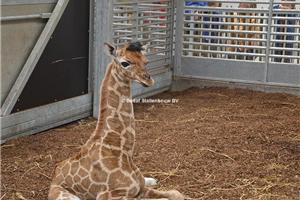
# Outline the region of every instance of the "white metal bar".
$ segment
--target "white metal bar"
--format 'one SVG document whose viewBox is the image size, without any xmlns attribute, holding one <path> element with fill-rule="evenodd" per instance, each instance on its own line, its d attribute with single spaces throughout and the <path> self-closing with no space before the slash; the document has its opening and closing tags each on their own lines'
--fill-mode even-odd
<svg viewBox="0 0 300 200">
<path fill-rule="evenodd" d="M 5 16 L 0 18 L 1 23 L 3 21 L 12 21 L 21 20 L 36 19 L 45 19 L 50 18 L 51 14 L 52 13 L 41 13 L 39 14 L 26 15 L 12 16 Z"/>
</svg>

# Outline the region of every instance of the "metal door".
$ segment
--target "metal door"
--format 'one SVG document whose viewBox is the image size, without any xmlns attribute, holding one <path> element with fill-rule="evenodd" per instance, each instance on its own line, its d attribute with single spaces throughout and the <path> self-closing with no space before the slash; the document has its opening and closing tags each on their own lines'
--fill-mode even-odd
<svg viewBox="0 0 300 200">
<path fill-rule="evenodd" d="M 7 94 L 1 93 L 5 96 L 1 102 L 1 141 L 3 142 L 9 138 L 25 134 L 34 133 L 78 119 L 85 117 L 90 115 L 92 110 L 92 94 L 89 80 L 91 79 L 89 64 L 90 52 L 90 23 L 90 6 L 89 1 L 79 0 L 37 1 L 23 0 L 14 3 L 10 1 L 4 1 L 1 6 L 3 10 L 8 10 L 5 16 L 1 16 L 1 24 L 4 35 L 2 33 L 2 40 L 9 41 L 9 45 L 14 46 L 14 42 L 20 42 L 16 44 L 22 47 L 23 43 L 30 35 L 25 36 L 26 30 L 18 34 L 14 37 L 21 37 L 14 40 L 13 32 L 24 25 L 39 24 L 40 27 L 44 26 L 32 45 L 32 50 L 24 53 L 28 55 L 20 69 L 15 71 L 11 86 L 7 85 L 8 89 Z M 14 49 L 7 45 L 5 47 L 9 57 L 3 58 L 2 75 L 9 74 L 9 68 L 14 68 L 13 62 L 5 59 L 18 59 L 13 56 Z M 37 13 L 46 6 L 49 11 L 46 13 Z M 12 15 L 15 11 L 20 12 Z M 33 15 L 29 12 L 35 12 Z M 28 11 L 29 13 L 23 14 Z"/>
</svg>

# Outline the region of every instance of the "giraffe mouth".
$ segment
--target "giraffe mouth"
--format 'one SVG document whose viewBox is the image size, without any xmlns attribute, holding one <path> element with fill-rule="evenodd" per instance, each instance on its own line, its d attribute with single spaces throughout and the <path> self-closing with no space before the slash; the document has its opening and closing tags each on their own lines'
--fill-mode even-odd
<svg viewBox="0 0 300 200">
<path fill-rule="evenodd" d="M 141 85 L 145 87 L 150 87 L 150 86 L 142 82 L 141 81 Z"/>
<path fill-rule="evenodd" d="M 136 82 L 140 84 L 144 87 L 149 87 L 153 85 L 154 85 L 155 82 L 152 78 L 146 81 L 142 80 L 136 80 Z"/>
<path fill-rule="evenodd" d="M 145 80 L 139 80 L 138 82 L 144 87 L 149 87 L 154 85 L 155 81 L 153 79 L 149 77 L 149 79 Z"/>
</svg>

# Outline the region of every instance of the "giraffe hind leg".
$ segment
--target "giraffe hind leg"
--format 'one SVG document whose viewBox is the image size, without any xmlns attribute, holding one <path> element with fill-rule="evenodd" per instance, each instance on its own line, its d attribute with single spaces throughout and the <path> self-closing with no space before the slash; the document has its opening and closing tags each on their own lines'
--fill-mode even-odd
<svg viewBox="0 0 300 200">
<path fill-rule="evenodd" d="M 176 190 L 165 191 L 161 191 L 145 187 L 141 195 L 141 198 L 144 199 L 160 199 L 177 200 L 184 200 L 184 196 L 179 192 Z"/>
<path fill-rule="evenodd" d="M 106 192 L 103 193 L 98 195 L 96 199 L 97 200 L 150 200 L 150 199 L 147 198 L 147 199 L 142 198 L 138 197 L 138 198 L 122 197 L 118 196 L 120 197 L 112 197 L 111 194 L 112 193 Z M 168 200 L 168 198 L 151 198 L 151 200 L 163 200 Z"/>
<path fill-rule="evenodd" d="M 72 194 L 68 191 L 62 187 L 58 185 L 54 186 L 51 186 L 49 191 L 48 200 L 80 200 L 80 198 L 73 194 Z"/>
</svg>

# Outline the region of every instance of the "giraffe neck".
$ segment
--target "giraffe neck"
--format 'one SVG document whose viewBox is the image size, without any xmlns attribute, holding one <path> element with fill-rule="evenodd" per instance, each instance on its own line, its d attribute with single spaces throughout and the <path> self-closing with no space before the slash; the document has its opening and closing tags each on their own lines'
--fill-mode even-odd
<svg viewBox="0 0 300 200">
<path fill-rule="evenodd" d="M 132 155 L 134 147 L 135 139 L 135 134 L 133 105 L 131 101 L 131 81 L 122 74 L 115 65 L 114 62 L 109 65 L 106 74 L 103 80 L 101 89 L 100 94 L 100 98 L 99 115 L 97 125 L 94 133 L 89 140 L 89 142 L 101 142 L 102 146 L 109 148 L 118 150 L 125 151 Z"/>
</svg>

